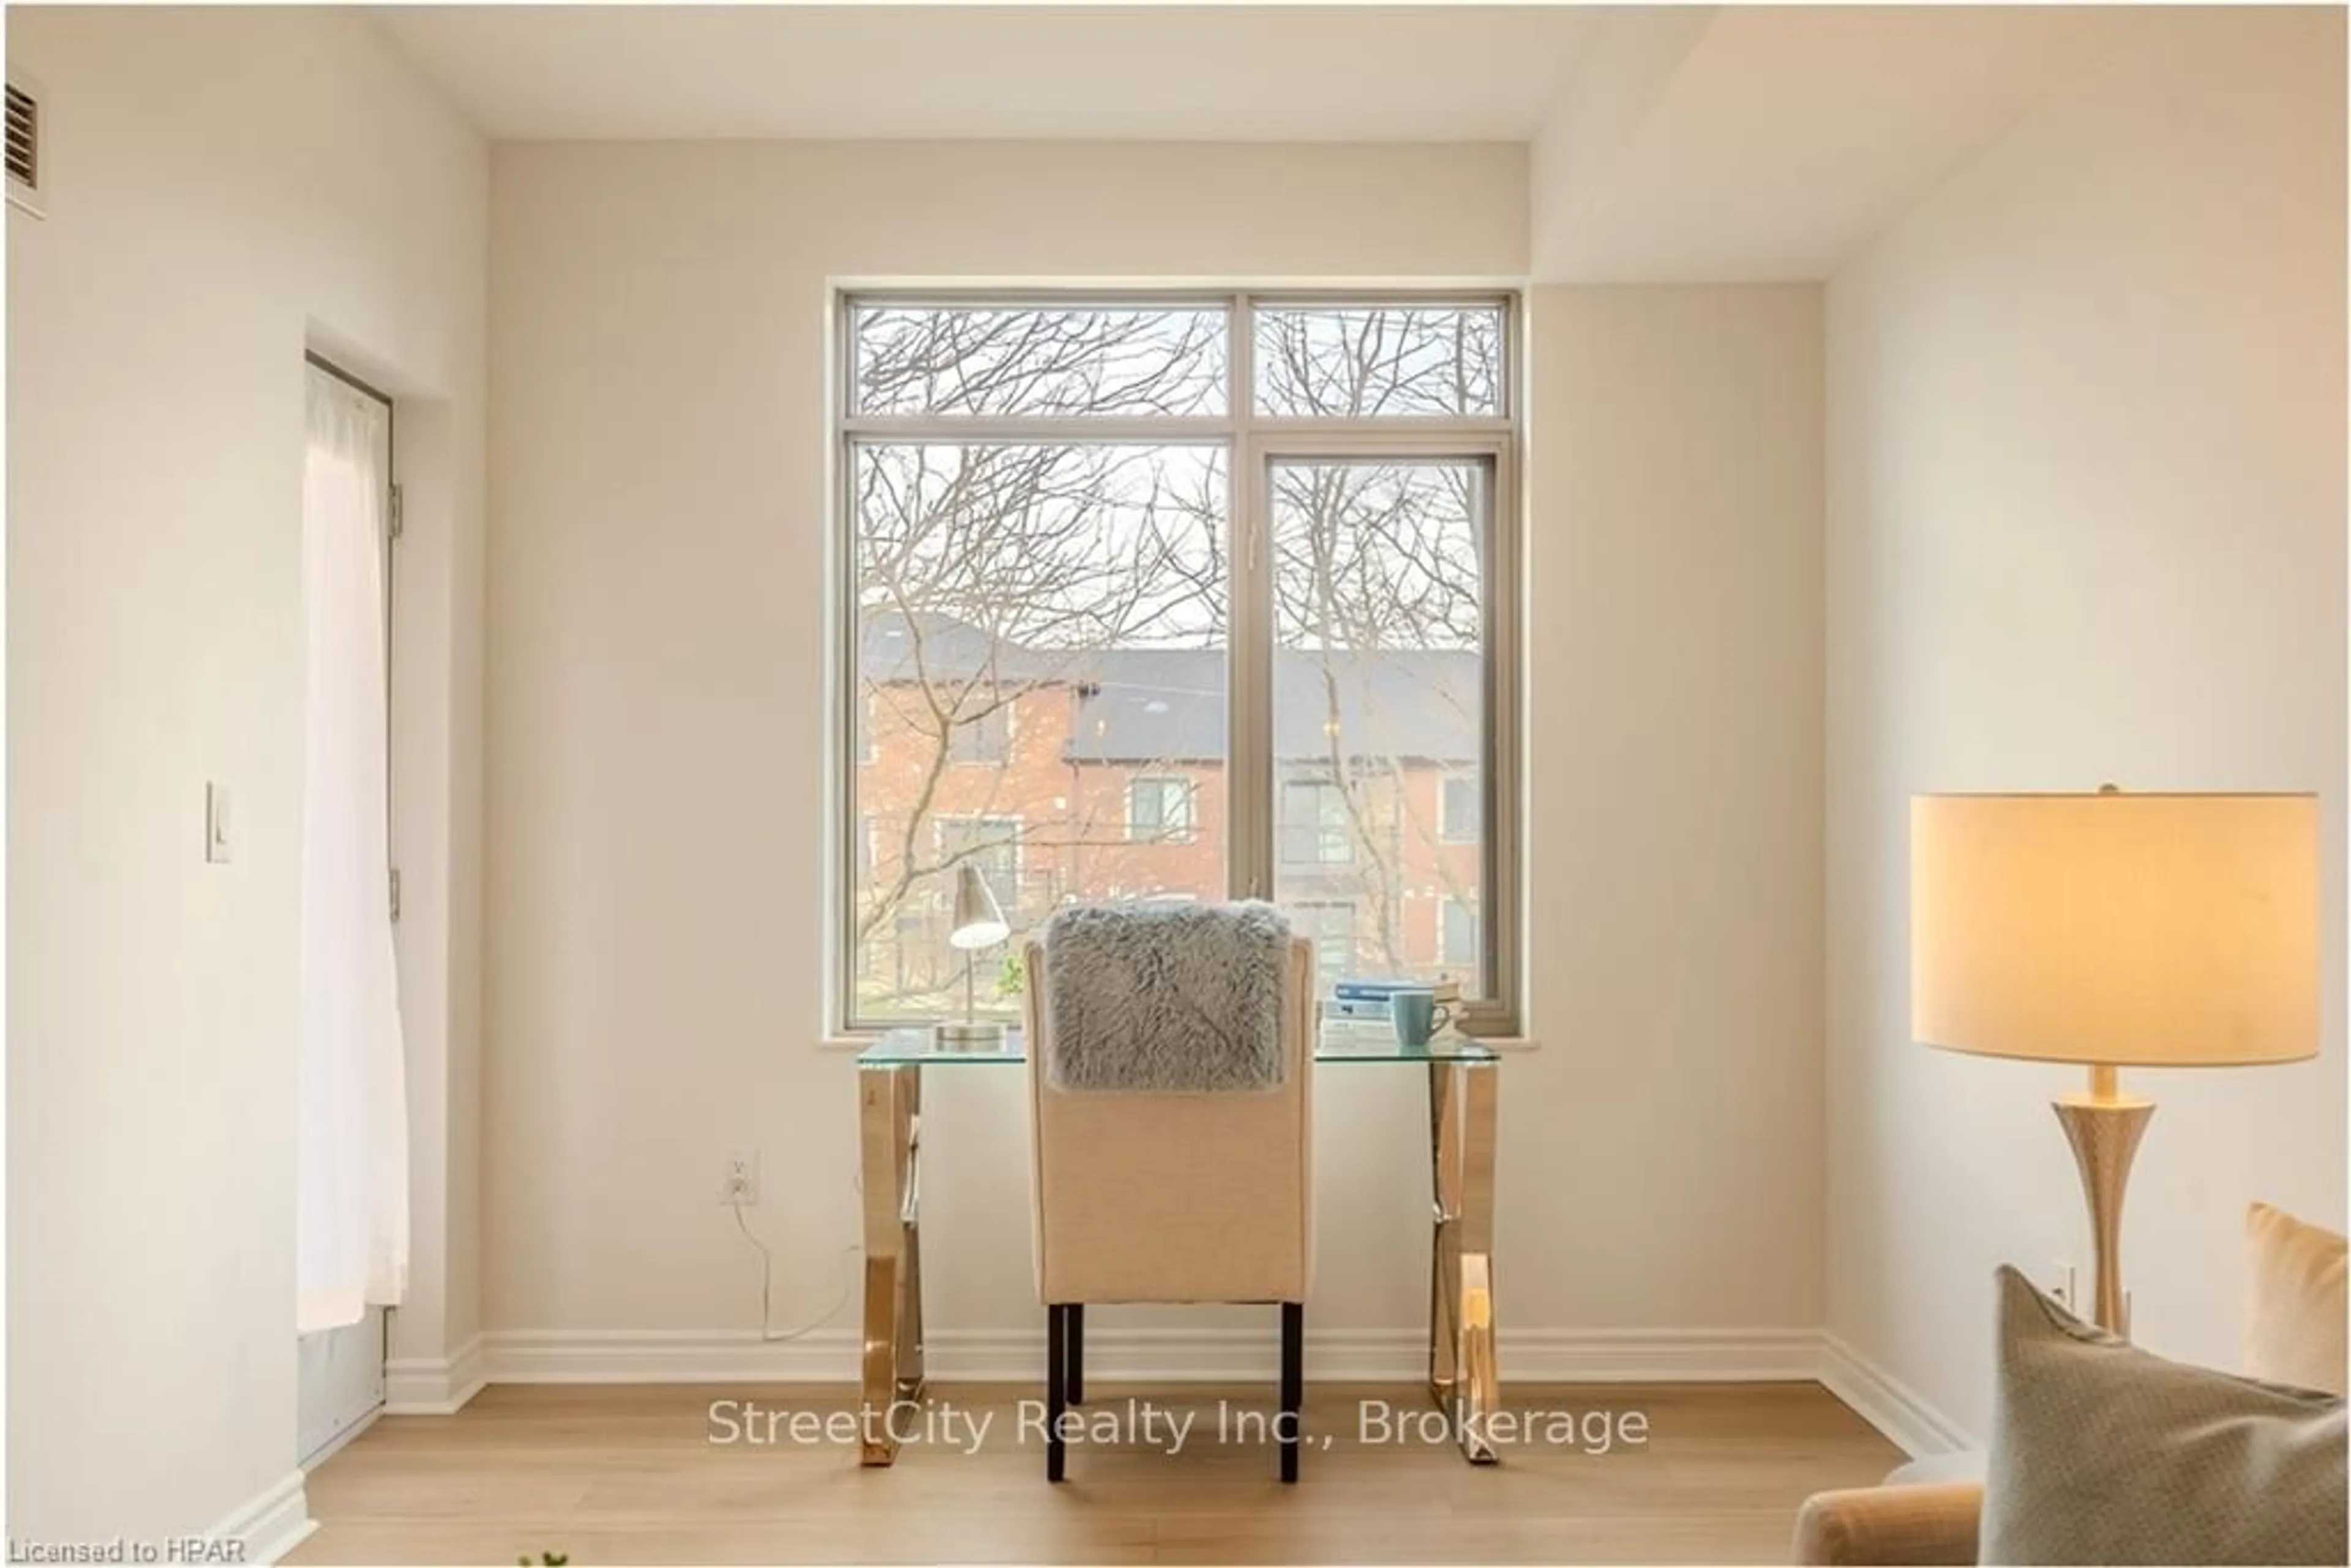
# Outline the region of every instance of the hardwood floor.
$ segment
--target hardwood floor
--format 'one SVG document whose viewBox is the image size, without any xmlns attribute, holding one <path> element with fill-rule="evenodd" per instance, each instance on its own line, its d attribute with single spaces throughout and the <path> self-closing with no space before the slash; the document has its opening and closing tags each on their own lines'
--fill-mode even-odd
<svg viewBox="0 0 2351 1568">
<path fill-rule="evenodd" d="M 1569 1413 L 1583 1444 L 1513 1443 L 1500 1466 L 1472 1469 L 1437 1442 L 1364 1440 L 1359 1402 L 1378 1401 L 1416 1420 L 1426 1396 L 1412 1386 L 1326 1385 L 1310 1390 L 1301 1483 L 1281 1487 L 1270 1448 L 1215 1438 L 1218 1410 L 1270 1412 L 1271 1387 L 1089 1388 L 1088 1414 L 1125 1413 L 1130 1397 L 1163 1411 L 1155 1438 L 1071 1447 L 1066 1484 L 1048 1486 L 1039 1438 L 1013 1432 L 1029 1387 L 954 1384 L 935 1388 L 930 1406 L 992 1418 L 987 1441 L 969 1454 L 942 1439 L 908 1445 L 893 1469 L 861 1469 L 853 1443 L 795 1441 L 790 1421 L 852 1420 L 850 1391 L 799 1385 L 754 1388 L 670 1385 L 493 1386 L 455 1417 L 386 1416 L 309 1477 L 309 1508 L 322 1526 L 288 1561 L 309 1563 L 507 1563 L 553 1549 L 576 1563 L 1343 1563 L 1786 1562 L 1796 1506 L 1812 1490 L 1874 1482 L 1902 1458 L 1898 1451 L 1816 1384 L 1511 1386 L 1510 1411 Z M 752 1401 L 751 1429 L 775 1443 L 712 1440 L 747 1428 L 737 1405 L 713 1415 L 713 1401 Z M 1166 1453 L 1168 1426 L 1190 1411 L 1195 1420 L 1180 1452 Z M 1632 1411 L 1646 1416 L 1646 1442 L 1625 1442 Z"/>
</svg>

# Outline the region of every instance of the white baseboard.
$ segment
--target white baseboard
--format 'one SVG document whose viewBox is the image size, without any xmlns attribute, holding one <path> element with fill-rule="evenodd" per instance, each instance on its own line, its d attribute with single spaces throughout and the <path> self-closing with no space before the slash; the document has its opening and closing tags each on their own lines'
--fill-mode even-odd
<svg viewBox="0 0 2351 1568">
<path fill-rule="evenodd" d="M 308 1512 L 304 1471 L 298 1468 L 205 1531 L 205 1539 L 215 1542 L 234 1540 L 244 1543 L 241 1560 L 246 1564 L 275 1563 L 318 1528 Z"/>
<path fill-rule="evenodd" d="M 485 1336 L 483 1377 L 493 1383 L 639 1383 L 852 1382 L 859 1375 L 860 1337 L 837 1330 L 766 1344 L 747 1334 L 716 1331 L 501 1331 Z M 1506 1379 L 1526 1383 L 1812 1380 L 1821 1375 L 1821 1337 L 1815 1330 L 1503 1331 L 1498 1354 Z M 1086 1337 L 1088 1375 L 1105 1382 L 1210 1382 L 1272 1377 L 1279 1350 L 1271 1331 L 1090 1328 Z M 1332 1382 L 1411 1382 L 1426 1375 L 1426 1338 L 1416 1330 L 1338 1330 L 1309 1334 L 1306 1348 L 1309 1378 Z M 1041 1378 L 1045 1342 L 1040 1330 L 940 1330 L 926 1340 L 927 1374 L 934 1382 L 1018 1382 Z"/>
<path fill-rule="evenodd" d="M 1662 1329 L 1609 1331 L 1532 1330 L 1515 1336 L 1504 1331 L 1499 1346 L 1506 1379 L 1543 1383 L 1811 1381 L 1818 1376 L 1820 1335 L 1813 1329 Z"/>
<path fill-rule="evenodd" d="M 396 1358 L 386 1363 L 386 1415 L 449 1415 L 462 1408 L 486 1385 L 487 1366 L 486 1336 L 477 1334 L 445 1358 Z"/>
<path fill-rule="evenodd" d="M 378 1405 L 339 1432 L 318 1450 L 306 1458 L 301 1467 L 306 1475 L 316 1470 L 374 1426 L 386 1412 L 386 1406 Z"/>
<path fill-rule="evenodd" d="M 1913 1458 L 1960 1450 L 1980 1446 L 1959 1426 L 1916 1393 L 1834 1334 L 1821 1333 L 1819 1382 Z"/>
</svg>

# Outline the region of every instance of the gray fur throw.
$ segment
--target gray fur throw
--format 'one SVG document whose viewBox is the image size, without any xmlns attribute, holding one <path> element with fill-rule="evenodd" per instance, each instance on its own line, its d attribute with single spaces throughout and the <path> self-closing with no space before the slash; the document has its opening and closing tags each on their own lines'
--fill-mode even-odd
<svg viewBox="0 0 2351 1568">
<path fill-rule="evenodd" d="M 1291 933 L 1285 915 L 1260 901 L 1213 906 L 1169 901 L 1071 906 L 1052 916 L 1045 930 L 1050 1054 L 1047 1080 L 1056 1088 L 1074 1092 L 1174 1092 L 1269 1091 L 1281 1084 L 1287 1071 L 1280 1032 Z"/>
</svg>

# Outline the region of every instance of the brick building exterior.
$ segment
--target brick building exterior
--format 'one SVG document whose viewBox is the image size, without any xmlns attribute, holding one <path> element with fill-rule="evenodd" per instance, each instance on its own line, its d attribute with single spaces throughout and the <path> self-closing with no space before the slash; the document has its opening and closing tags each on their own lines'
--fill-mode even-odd
<svg viewBox="0 0 2351 1568">
<path fill-rule="evenodd" d="M 1223 898 L 1227 888 L 1226 663 L 1222 651 L 1177 648 L 1043 650 L 1021 646 L 946 616 L 868 616 L 861 651 L 862 697 L 855 796 L 859 882 L 858 983 L 868 1016 L 933 1016 L 961 998 L 963 959 L 946 941 L 955 864 L 967 857 L 981 866 L 1019 938 L 1067 902 L 1155 896 Z M 1276 899 L 1317 943 L 1325 980 L 1351 973 L 1459 976 L 1474 990 L 1478 973 L 1479 659 L 1472 652 L 1281 653 L 1276 677 Z M 1003 953 L 983 954 L 977 987 L 981 1007 L 1005 1010 Z"/>
</svg>

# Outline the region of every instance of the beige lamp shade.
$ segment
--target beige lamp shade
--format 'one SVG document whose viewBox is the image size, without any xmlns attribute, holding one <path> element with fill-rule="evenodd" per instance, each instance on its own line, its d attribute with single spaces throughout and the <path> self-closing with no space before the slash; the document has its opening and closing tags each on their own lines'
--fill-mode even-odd
<svg viewBox="0 0 2351 1568">
<path fill-rule="evenodd" d="M 1911 801 L 1912 1034 L 1924 1044 L 1988 1055 L 2113 1065 L 2217 1065 L 2284 1061 L 2315 1055 L 2320 1036 L 2320 821 L 2314 795 L 2105 794 L 1918 796 Z"/>
</svg>

